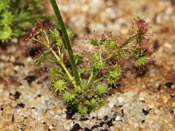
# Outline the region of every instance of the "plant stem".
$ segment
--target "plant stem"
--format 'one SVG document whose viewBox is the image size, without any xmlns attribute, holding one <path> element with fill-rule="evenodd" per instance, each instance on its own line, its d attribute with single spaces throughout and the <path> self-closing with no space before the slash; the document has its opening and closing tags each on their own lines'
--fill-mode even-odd
<svg viewBox="0 0 175 131">
<path fill-rule="evenodd" d="M 100 71 L 100 69 L 93 69 L 93 71 L 91 73 L 87 83 L 87 87 L 88 87 L 93 83 L 97 76 Z M 103 64 L 101 53 L 101 49 L 99 53 L 100 59 L 99 63 Z"/>
<path fill-rule="evenodd" d="M 63 62 L 57 54 L 53 49 L 54 48 L 50 47 L 49 40 L 47 36 L 45 31 L 43 31 L 43 32 L 45 36 L 46 44 L 44 44 L 51 52 L 54 56 L 59 64 L 67 75 L 70 81 L 74 86 L 75 88 L 77 86 L 76 82 L 74 78 L 73 76 L 72 78 L 72 76 Z"/>
<path fill-rule="evenodd" d="M 95 70 L 97 71 L 92 71 L 89 78 L 87 83 L 87 87 L 91 86 L 92 82 L 93 83 L 97 76 L 99 72 L 99 70 Z"/>
<path fill-rule="evenodd" d="M 76 84 L 79 85 L 80 85 L 80 78 L 77 66 L 75 62 L 75 60 L 72 48 L 71 47 L 70 41 L 65 27 L 61 14 L 55 0 L 50 0 L 51 4 L 52 4 L 52 8 L 54 9 L 55 14 L 57 18 L 57 21 L 61 29 L 61 31 L 63 38 L 65 48 L 67 48 L 70 59 L 71 64 L 72 66 L 73 74 L 75 78 Z"/>
<path fill-rule="evenodd" d="M 137 38 L 137 34 L 135 35 L 130 37 L 118 48 L 122 48 L 126 45 L 129 44 L 129 43 Z"/>
<path fill-rule="evenodd" d="M 51 47 L 47 47 L 51 50 L 52 53 L 55 57 L 60 65 L 63 69 L 67 75 L 69 79 L 74 86 L 75 88 L 77 86 L 75 81 L 71 74 L 70 74 L 68 70 L 63 62 L 56 53 Z"/>
</svg>

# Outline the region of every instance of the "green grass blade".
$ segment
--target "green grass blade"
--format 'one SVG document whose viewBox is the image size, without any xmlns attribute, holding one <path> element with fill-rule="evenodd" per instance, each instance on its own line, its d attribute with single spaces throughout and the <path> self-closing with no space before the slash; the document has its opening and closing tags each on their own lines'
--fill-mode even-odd
<svg viewBox="0 0 175 131">
<path fill-rule="evenodd" d="M 80 85 L 80 77 L 78 71 L 77 64 L 76 66 L 75 60 L 72 49 L 68 35 L 66 30 L 65 25 L 63 21 L 62 17 L 56 2 L 55 0 L 50 0 L 51 4 L 52 4 L 52 8 L 54 9 L 55 14 L 57 18 L 57 21 L 61 29 L 62 37 L 63 35 L 64 44 L 65 48 L 67 48 L 71 63 L 74 77 L 75 77 L 76 84 L 79 85 Z"/>
</svg>

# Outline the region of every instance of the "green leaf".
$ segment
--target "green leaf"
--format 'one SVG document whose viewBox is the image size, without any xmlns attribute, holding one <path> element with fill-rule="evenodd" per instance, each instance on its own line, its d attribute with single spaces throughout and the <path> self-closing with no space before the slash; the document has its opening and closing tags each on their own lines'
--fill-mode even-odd
<svg viewBox="0 0 175 131">
<path fill-rule="evenodd" d="M 85 106 L 78 105 L 78 112 L 81 112 L 79 113 L 84 114 L 88 112 L 88 108 Z"/>
<path fill-rule="evenodd" d="M 75 95 L 74 94 L 67 91 L 63 94 L 63 96 L 64 100 L 68 103 L 72 102 L 75 98 Z"/>
<path fill-rule="evenodd" d="M 85 101 L 85 104 L 89 107 L 94 107 L 98 104 L 97 103 L 96 99 L 93 98 L 90 100 Z"/>
<path fill-rule="evenodd" d="M 98 110 L 99 109 L 101 104 L 104 103 L 105 99 L 100 97 L 96 98 L 93 98 L 89 100 L 87 100 L 85 101 L 85 105 L 89 108 L 93 110 Z"/>
<path fill-rule="evenodd" d="M 91 107 L 95 107 L 97 103 L 96 99 L 92 98 L 90 101 L 90 105 Z"/>
<path fill-rule="evenodd" d="M 115 78 L 121 75 L 122 71 L 121 67 L 117 65 L 118 66 L 115 66 L 114 70 L 113 70 L 109 72 L 110 76 L 110 77 Z"/>
<path fill-rule="evenodd" d="M 9 0 L 1 0 L 0 3 L 0 11 L 6 10 L 9 6 Z"/>
<path fill-rule="evenodd" d="M 101 54 L 98 54 L 96 53 L 91 56 L 91 60 L 93 64 L 93 66 L 92 64 L 93 68 L 99 70 L 104 68 L 105 64 L 102 60 Z"/>
<path fill-rule="evenodd" d="M 65 90 L 66 86 L 65 81 L 63 80 L 57 80 L 56 82 L 55 80 L 54 87 L 55 91 L 57 91 L 61 92 Z"/>
<path fill-rule="evenodd" d="M 52 41 L 56 41 L 56 45 L 59 46 L 63 46 L 64 44 L 64 42 L 61 36 L 59 31 L 55 28 L 54 29 L 50 31 L 50 36 Z"/>
<path fill-rule="evenodd" d="M 59 75 L 58 76 L 59 72 L 58 69 L 52 68 L 50 70 L 51 79 L 54 81 Z"/>
<path fill-rule="evenodd" d="M 74 55 L 74 56 L 76 64 L 82 60 L 83 58 L 83 56 L 79 54 L 78 54 Z"/>
<path fill-rule="evenodd" d="M 96 90 L 97 94 L 101 95 L 105 93 L 107 89 L 107 86 L 104 84 L 99 84 L 98 86 L 97 84 L 97 89 Z"/>
<path fill-rule="evenodd" d="M 118 77 L 122 74 L 122 69 L 119 65 L 115 65 L 111 71 L 110 70 L 109 74 L 107 78 L 107 81 L 111 84 L 113 84 Z"/>
<path fill-rule="evenodd" d="M 1 19 L 0 23 L 5 26 L 11 25 L 13 20 L 13 16 L 11 12 L 10 11 L 6 11 L 2 13 L 2 21 Z"/>
<path fill-rule="evenodd" d="M 101 104 L 105 102 L 105 99 L 100 97 L 98 99 L 97 97 L 97 101 L 100 105 Z"/>
<path fill-rule="evenodd" d="M 104 43 L 106 48 L 109 49 L 113 49 L 118 45 L 117 41 L 113 40 L 106 40 Z"/>
<path fill-rule="evenodd" d="M 0 30 L 0 40 L 5 40 L 9 39 L 12 34 L 12 30 L 9 26 L 5 26 L 5 28 L 4 26 L 2 30 Z"/>
<path fill-rule="evenodd" d="M 123 50 L 115 49 L 115 54 L 119 60 L 124 60 L 126 58 L 126 54 Z"/>
<path fill-rule="evenodd" d="M 54 29 L 50 31 L 50 35 L 51 39 L 56 40 L 59 36 L 60 38 L 60 34 L 59 31 L 55 28 Z"/>
<path fill-rule="evenodd" d="M 74 91 L 77 93 L 81 93 L 85 91 L 79 86 L 76 86 L 74 89 Z"/>
<path fill-rule="evenodd" d="M 58 38 L 56 41 L 56 45 L 60 47 L 64 45 L 64 43 L 62 38 Z"/>
<path fill-rule="evenodd" d="M 138 67 L 144 65 L 146 63 L 147 59 L 147 57 L 145 56 L 141 56 L 143 57 L 139 57 L 134 64 L 134 66 Z"/>
<path fill-rule="evenodd" d="M 73 30 L 71 28 L 67 27 L 66 28 L 66 29 L 68 36 L 70 40 L 73 38 L 74 34 Z"/>
<path fill-rule="evenodd" d="M 99 45 L 97 39 L 91 39 L 90 45 L 91 44 L 95 46 L 98 46 Z"/>
</svg>

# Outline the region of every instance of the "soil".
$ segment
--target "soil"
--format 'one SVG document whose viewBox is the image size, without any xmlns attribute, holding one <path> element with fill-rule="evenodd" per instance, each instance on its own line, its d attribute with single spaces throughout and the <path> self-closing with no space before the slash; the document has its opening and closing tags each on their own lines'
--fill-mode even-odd
<svg viewBox="0 0 175 131">
<path fill-rule="evenodd" d="M 151 57 L 154 62 L 149 66 L 145 72 L 140 73 L 131 72 L 127 73 L 118 86 L 114 88 L 112 94 L 107 98 L 106 102 L 99 110 L 83 116 L 73 111 L 68 113 L 62 99 L 56 94 L 52 88 L 47 69 L 43 67 L 41 68 L 35 66 L 32 58 L 27 56 L 25 52 L 26 51 L 20 43 L 26 44 L 13 38 L 12 43 L 0 43 L 0 128 L 1 131 L 73 131 L 162 131 L 166 130 L 171 131 L 175 131 L 175 46 L 175 4 L 174 0 L 149 0 L 145 1 L 129 0 L 90 0 L 92 1 L 84 0 L 75 1 L 73 0 L 65 0 L 63 1 L 58 1 L 62 14 L 67 25 L 68 25 L 74 30 L 78 37 L 74 46 L 75 50 L 82 49 L 79 51 L 85 50 L 92 51 L 90 46 L 86 45 L 87 37 L 99 36 L 105 32 L 110 32 L 111 30 L 113 34 L 127 35 L 129 27 L 131 26 L 133 18 L 140 17 L 150 24 L 151 28 L 151 43 L 155 50 Z M 48 12 L 53 13 L 47 2 L 48 8 Z"/>
</svg>

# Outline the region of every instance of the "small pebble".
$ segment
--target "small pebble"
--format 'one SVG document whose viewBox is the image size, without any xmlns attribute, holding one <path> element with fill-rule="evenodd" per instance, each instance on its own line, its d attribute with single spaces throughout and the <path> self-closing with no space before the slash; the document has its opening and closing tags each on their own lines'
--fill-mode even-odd
<svg viewBox="0 0 175 131">
<path fill-rule="evenodd" d="M 115 121 L 120 121 L 121 119 L 121 117 L 120 116 L 116 116 Z"/>
<path fill-rule="evenodd" d="M 33 75 L 29 75 L 25 77 L 24 80 L 27 80 L 28 83 L 31 87 L 31 83 L 36 80 L 36 76 Z"/>
<path fill-rule="evenodd" d="M 14 95 L 15 98 L 18 99 L 19 99 L 19 98 L 21 94 L 20 92 L 16 91 Z"/>
</svg>

